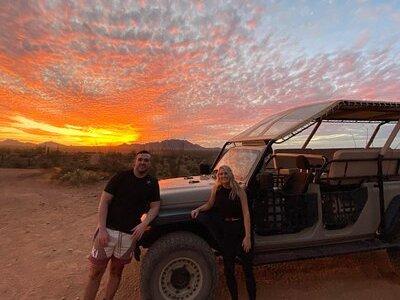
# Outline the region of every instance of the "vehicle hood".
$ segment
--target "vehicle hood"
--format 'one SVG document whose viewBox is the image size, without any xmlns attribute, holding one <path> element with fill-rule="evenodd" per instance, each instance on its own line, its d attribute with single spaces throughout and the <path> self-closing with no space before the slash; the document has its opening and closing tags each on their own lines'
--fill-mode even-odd
<svg viewBox="0 0 400 300">
<path fill-rule="evenodd" d="M 181 208 L 186 207 L 193 206 L 197 203 L 203 203 L 208 200 L 211 192 L 212 187 L 215 181 L 211 176 L 203 176 L 199 176 L 183 177 L 161 180 L 159 182 L 160 187 L 161 203 L 162 206 L 169 206 L 167 207 L 176 206 Z"/>
</svg>

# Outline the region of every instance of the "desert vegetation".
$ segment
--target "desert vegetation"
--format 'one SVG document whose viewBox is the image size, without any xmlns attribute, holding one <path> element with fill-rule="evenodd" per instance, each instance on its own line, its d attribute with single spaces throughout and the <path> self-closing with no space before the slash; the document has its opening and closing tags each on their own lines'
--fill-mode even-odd
<svg viewBox="0 0 400 300">
<path fill-rule="evenodd" d="M 0 149 L 0 168 L 49 169 L 53 170 L 53 178 L 65 183 L 76 185 L 91 183 L 108 178 L 113 174 L 119 171 L 130 168 L 136 153 L 134 151 L 128 153 L 110 152 L 106 153 L 86 152 L 66 152 L 58 150 L 53 150 L 43 147 L 39 147 L 28 149 Z M 199 174 L 199 163 L 205 163 L 211 164 L 218 153 L 210 150 L 202 151 L 194 151 L 170 150 L 168 151 L 159 151 L 152 155 L 152 174 L 161 179 Z"/>
</svg>

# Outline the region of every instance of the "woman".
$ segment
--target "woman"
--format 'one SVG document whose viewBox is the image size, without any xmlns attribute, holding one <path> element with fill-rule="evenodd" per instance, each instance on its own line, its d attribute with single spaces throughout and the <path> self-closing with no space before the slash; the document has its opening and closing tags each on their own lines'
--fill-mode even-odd
<svg viewBox="0 0 400 300">
<path fill-rule="evenodd" d="M 222 253 L 224 264 L 224 271 L 227 283 L 232 299 L 238 299 L 237 285 L 234 273 L 235 271 L 235 259 L 237 255 L 241 260 L 246 279 L 246 285 L 249 297 L 251 300 L 255 299 L 256 293 L 256 286 L 252 266 L 251 236 L 250 217 L 248 206 L 246 193 L 235 180 L 231 169 L 227 166 L 221 166 L 217 173 L 217 179 L 212 191 L 211 196 L 207 202 L 191 212 L 192 218 L 197 218 L 200 212 L 206 211 L 214 208 L 221 222 L 222 230 L 223 234 L 221 244 Z"/>
</svg>

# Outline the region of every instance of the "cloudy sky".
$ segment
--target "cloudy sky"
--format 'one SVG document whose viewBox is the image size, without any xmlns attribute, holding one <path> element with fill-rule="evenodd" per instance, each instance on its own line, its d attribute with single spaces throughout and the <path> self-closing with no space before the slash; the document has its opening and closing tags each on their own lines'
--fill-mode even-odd
<svg viewBox="0 0 400 300">
<path fill-rule="evenodd" d="M 171 138 L 187 139 L 205 146 L 221 145 L 224 141 L 270 114 L 296 105 L 331 99 L 375 99 L 397 101 L 400 97 L 400 1 L 333 1 L 268 1 L 264 0 L 182 1 L 163 0 L 155 1 L 121 1 L 111 0 L 95 1 L 49 0 L 45 1 L 1 0 L 0 11 L 0 140 L 10 138 L 22 141 L 41 142 L 50 140 L 73 145 L 102 145 L 153 141 Z"/>
</svg>

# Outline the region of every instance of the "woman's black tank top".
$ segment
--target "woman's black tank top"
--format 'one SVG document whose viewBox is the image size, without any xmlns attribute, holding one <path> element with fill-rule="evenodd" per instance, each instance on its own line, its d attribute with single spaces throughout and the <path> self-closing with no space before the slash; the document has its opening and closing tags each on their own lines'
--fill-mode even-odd
<svg viewBox="0 0 400 300">
<path fill-rule="evenodd" d="M 242 218 L 243 215 L 242 210 L 240 199 L 237 194 L 233 200 L 229 196 L 232 188 L 226 188 L 222 186 L 219 186 L 216 192 L 214 205 L 218 213 L 223 219 L 230 218 Z"/>
</svg>

